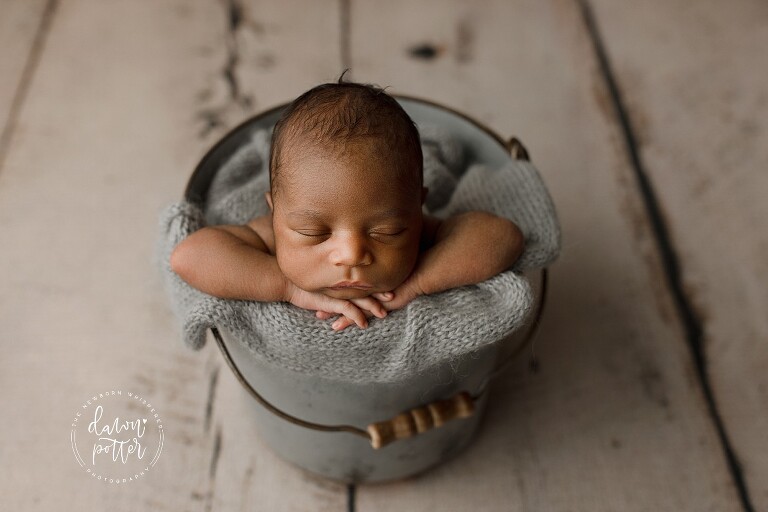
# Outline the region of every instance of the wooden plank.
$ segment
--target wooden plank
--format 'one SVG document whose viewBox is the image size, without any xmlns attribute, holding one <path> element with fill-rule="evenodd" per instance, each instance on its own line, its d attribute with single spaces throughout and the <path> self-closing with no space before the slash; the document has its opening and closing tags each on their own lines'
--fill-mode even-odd
<svg viewBox="0 0 768 512">
<path fill-rule="evenodd" d="M 7 0 L 0 3 L 0 161 L 2 161 L 2 154 L 12 132 L 11 119 L 12 113 L 17 113 L 24 95 L 24 90 L 28 84 L 24 81 L 29 79 L 34 63 L 29 61 L 34 59 L 33 50 L 36 40 L 44 36 L 40 29 L 46 30 L 42 23 L 46 10 L 46 0 Z"/>
<path fill-rule="evenodd" d="M 502 134 L 521 136 L 539 166 L 557 204 L 564 233 L 564 251 L 552 270 L 551 293 L 537 347 L 542 366 L 538 373 L 526 372 L 524 360 L 494 387 L 488 416 L 476 443 L 458 459 L 422 476 L 391 484 L 358 487 L 357 510 L 676 510 L 740 510 L 739 502 L 695 376 L 690 354 L 663 278 L 657 251 L 621 142 L 621 133 L 606 105 L 606 91 L 576 2 L 530 0 L 517 2 L 489 1 L 481 6 L 464 2 L 389 2 L 385 10 L 373 1 L 354 3 L 351 20 L 352 62 L 355 79 L 393 86 L 391 90 L 437 100 L 483 120 Z"/>
<path fill-rule="evenodd" d="M 347 503 L 346 487 L 310 479 L 277 458 L 259 442 L 248 410 L 254 407 L 210 344 L 201 354 L 183 348 L 151 259 L 159 210 L 180 197 L 195 163 L 223 132 L 254 111 L 235 94 L 223 73 L 234 49 L 226 41 L 237 40 L 243 57 L 230 71 L 245 92 L 266 103 L 286 100 L 309 84 L 335 76 L 338 68 L 338 13 L 315 4 L 302 4 L 303 18 L 283 2 L 260 2 L 244 8 L 235 27 L 228 24 L 232 14 L 229 4 L 199 0 L 170 2 L 82 0 L 60 4 L 19 121 L 19 128 L 0 174 L 0 339 L 5 340 L 0 372 L 4 409 L 14 415 L 0 427 L 3 460 L 15 466 L 0 482 L 4 508 L 11 510 L 243 510 L 262 506 L 272 510 L 341 510 Z M 118 388 L 148 396 L 162 416 L 167 437 L 155 471 L 142 481 L 115 487 L 93 481 L 75 461 L 67 443 L 72 418 L 84 400 L 95 393 Z M 270 69 L 257 73 L 247 56 L 267 51 L 274 56 Z M 211 110 L 217 112 L 216 124 L 209 122 Z"/>
<path fill-rule="evenodd" d="M 768 81 L 764 53 L 768 43 L 768 7 L 758 0 L 727 2 L 644 2 L 641 6 L 597 0 L 594 8 L 639 140 L 640 153 L 668 224 L 672 244 L 681 258 L 681 286 L 702 326 L 702 343 L 717 408 L 743 472 L 747 490 L 755 510 L 768 510 L 768 347 L 765 342 L 768 337 L 768 231 L 764 228 L 768 212 Z"/>
</svg>

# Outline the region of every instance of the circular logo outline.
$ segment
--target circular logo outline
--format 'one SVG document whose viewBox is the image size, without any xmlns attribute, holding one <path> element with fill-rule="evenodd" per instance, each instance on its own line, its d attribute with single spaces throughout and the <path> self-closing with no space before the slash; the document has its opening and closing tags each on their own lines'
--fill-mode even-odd
<svg viewBox="0 0 768 512">
<path fill-rule="evenodd" d="M 76 431 L 80 417 L 84 414 L 80 411 L 77 412 L 71 426 L 70 439 L 73 452 L 76 460 L 81 467 L 85 469 L 93 477 L 98 480 L 110 483 L 128 483 L 137 480 L 152 468 L 157 462 L 162 451 L 164 440 L 164 430 L 162 422 L 159 415 L 154 407 L 142 396 L 132 392 L 126 392 L 126 395 L 129 400 L 135 400 L 148 409 L 150 414 L 156 421 L 158 432 L 158 447 L 150 463 L 144 469 L 133 475 L 126 477 L 112 477 L 101 474 L 97 475 L 95 471 L 84 462 L 80 454 L 77 446 Z M 95 395 L 83 402 L 81 408 L 86 409 L 97 401 L 112 397 L 123 397 L 123 390 L 113 390 Z M 143 424 L 147 424 L 147 418 L 143 418 Z"/>
</svg>

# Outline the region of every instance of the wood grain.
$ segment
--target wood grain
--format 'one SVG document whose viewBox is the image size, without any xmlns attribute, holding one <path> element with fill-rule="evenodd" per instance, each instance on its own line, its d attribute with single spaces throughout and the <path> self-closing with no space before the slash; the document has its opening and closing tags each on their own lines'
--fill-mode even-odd
<svg viewBox="0 0 768 512">
<path fill-rule="evenodd" d="M 638 141 L 644 169 L 652 183 L 670 233 L 670 243 L 680 257 L 680 286 L 702 332 L 701 345 L 717 409 L 741 468 L 754 510 L 768 510 L 768 315 L 768 230 L 764 227 L 768 212 L 768 79 L 763 52 L 768 44 L 768 7 L 763 1 L 747 0 L 732 2 L 647 2 L 640 5 L 623 5 L 597 0 L 594 7 Z"/>
</svg>

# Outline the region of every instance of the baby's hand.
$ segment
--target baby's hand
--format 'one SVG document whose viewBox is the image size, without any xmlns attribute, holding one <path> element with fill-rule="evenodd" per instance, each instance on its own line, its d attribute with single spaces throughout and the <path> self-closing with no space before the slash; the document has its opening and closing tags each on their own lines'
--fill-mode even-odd
<svg viewBox="0 0 768 512">
<path fill-rule="evenodd" d="M 417 297 L 425 294 L 418 281 L 418 273 L 413 273 L 410 277 L 393 291 L 375 293 L 368 297 L 361 299 L 351 299 L 357 306 L 380 318 L 386 317 L 386 311 L 390 311 L 402 308 Z M 341 330 L 355 323 L 350 317 L 342 316 L 334 322 L 332 326 L 336 331 Z M 321 319 L 327 319 L 336 315 L 323 311 L 318 311 L 316 316 Z"/>
<path fill-rule="evenodd" d="M 348 302 L 353 304 L 361 311 L 365 317 L 374 317 L 383 318 L 387 316 L 387 312 L 376 295 L 385 296 L 388 294 L 373 294 L 372 296 L 356 299 L 343 300 L 342 302 Z M 343 312 L 335 313 L 329 310 L 319 309 L 316 313 L 316 317 L 323 320 L 329 319 L 337 314 L 342 314 L 332 325 L 332 329 L 340 331 L 347 327 L 356 323 L 362 328 L 368 327 L 367 320 L 365 326 L 361 326 L 357 321 Z M 391 299 L 392 294 L 387 292 Z"/>
<path fill-rule="evenodd" d="M 361 299 L 352 299 L 344 302 L 351 302 L 367 317 L 375 316 L 382 319 L 387 315 L 387 311 L 404 308 L 415 298 L 425 294 L 419 282 L 419 273 L 415 272 L 399 286 L 390 292 L 381 292 L 375 293 Z M 326 320 L 338 314 L 342 315 L 330 326 L 336 331 L 340 331 L 355 323 L 363 329 L 368 326 L 367 321 L 364 328 L 357 319 L 343 312 L 334 312 L 320 308 L 315 315 L 322 320 Z"/>
<path fill-rule="evenodd" d="M 376 316 L 382 318 L 386 316 L 386 312 L 376 300 L 369 297 L 361 299 L 345 300 L 333 298 L 318 292 L 309 292 L 289 283 L 286 297 L 287 301 L 301 308 L 318 311 L 318 319 L 321 312 L 328 315 L 326 318 L 337 315 L 343 316 L 333 324 L 334 330 L 340 330 L 355 323 L 361 328 L 367 328 L 368 322 L 364 310 L 370 311 Z M 346 322 L 340 323 L 341 319 Z M 340 327 L 336 324 L 343 325 Z"/>
<path fill-rule="evenodd" d="M 385 294 L 373 294 L 373 296 L 381 300 L 385 309 L 389 311 L 400 309 L 404 307 L 417 297 L 426 294 L 418 282 L 417 274 L 413 273 L 409 278 L 394 290 Z M 382 297 L 377 297 L 379 295 Z"/>
</svg>

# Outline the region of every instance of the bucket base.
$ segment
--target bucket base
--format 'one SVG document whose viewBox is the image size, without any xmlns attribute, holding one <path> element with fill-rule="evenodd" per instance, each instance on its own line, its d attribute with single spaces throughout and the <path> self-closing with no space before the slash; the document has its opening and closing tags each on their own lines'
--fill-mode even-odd
<svg viewBox="0 0 768 512">
<path fill-rule="evenodd" d="M 326 425 L 352 425 L 364 430 L 369 424 L 393 418 L 403 412 L 466 391 L 473 395 L 480 390 L 497 361 L 497 348 L 489 346 L 440 369 L 397 383 L 349 383 L 291 372 L 259 360 L 246 345 L 233 337 L 225 330 L 219 329 L 222 341 L 246 380 L 266 400 L 286 413 L 300 419 Z M 311 429 L 277 416 L 259 403 L 253 403 L 252 409 L 258 432 L 267 445 L 281 458 L 319 476 L 346 483 L 378 482 L 403 478 L 417 474 L 451 458 L 469 444 L 485 412 L 488 393 L 482 393 L 474 402 L 474 413 L 469 417 L 450 420 L 443 425 L 375 449 L 367 438 L 344 431 L 329 432 Z M 253 400 L 244 392 L 244 399 Z"/>
</svg>

